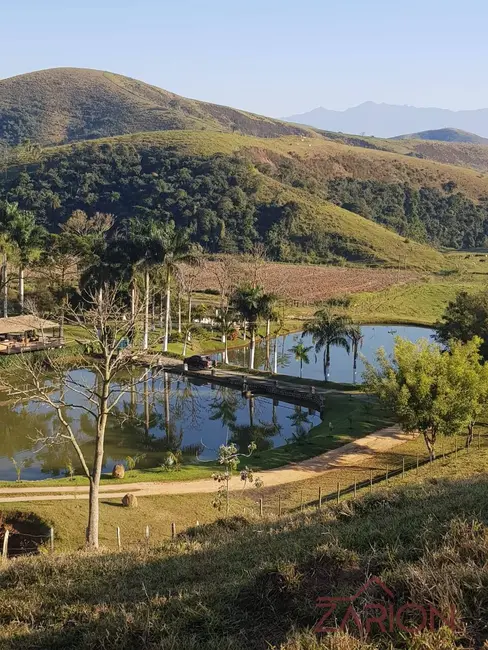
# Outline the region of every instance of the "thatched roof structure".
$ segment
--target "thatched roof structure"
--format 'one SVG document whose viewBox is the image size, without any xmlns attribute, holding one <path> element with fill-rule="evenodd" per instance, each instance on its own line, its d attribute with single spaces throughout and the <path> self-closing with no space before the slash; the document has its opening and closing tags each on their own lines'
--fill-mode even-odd
<svg viewBox="0 0 488 650">
<path fill-rule="evenodd" d="M 22 315 L 18 316 L 5 318 L 0 318 L 0 335 L 9 334 L 17 334 L 35 330 L 39 332 L 58 328 L 58 324 L 52 321 L 46 320 L 34 315 Z"/>
</svg>

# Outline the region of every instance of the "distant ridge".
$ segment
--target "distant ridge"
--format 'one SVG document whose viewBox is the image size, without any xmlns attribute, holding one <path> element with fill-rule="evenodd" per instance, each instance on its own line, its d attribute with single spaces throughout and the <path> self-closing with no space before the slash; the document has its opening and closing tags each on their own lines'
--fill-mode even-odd
<svg viewBox="0 0 488 650">
<path fill-rule="evenodd" d="M 188 99 L 137 80 L 120 75 L 96 70 L 73 68 L 57 68 L 25 74 L 0 81 L 0 140 L 15 145 L 27 140 L 45 146 L 83 140 L 149 131 L 184 129 L 207 131 L 234 132 L 262 137 L 273 137 L 287 135 L 313 135 L 313 131 L 309 128 L 286 124 L 278 120 L 260 116 L 224 106 Z"/>
<path fill-rule="evenodd" d="M 454 111 L 446 109 L 434 108 L 423 108 L 386 104 L 379 104 L 369 101 L 343 111 L 330 110 L 320 107 L 308 112 L 283 118 L 287 121 L 326 130 L 361 135 L 391 138 L 403 133 L 420 133 L 425 131 L 449 128 L 457 129 L 478 134 L 484 137 L 488 137 L 488 108 L 473 110 Z"/>
<path fill-rule="evenodd" d="M 408 140 L 412 139 L 421 140 L 428 140 L 446 142 L 464 143 L 488 145 L 488 138 L 484 138 L 475 134 L 458 129 L 448 128 L 432 130 L 422 132 L 397 136 L 390 139 L 397 140 Z"/>
</svg>

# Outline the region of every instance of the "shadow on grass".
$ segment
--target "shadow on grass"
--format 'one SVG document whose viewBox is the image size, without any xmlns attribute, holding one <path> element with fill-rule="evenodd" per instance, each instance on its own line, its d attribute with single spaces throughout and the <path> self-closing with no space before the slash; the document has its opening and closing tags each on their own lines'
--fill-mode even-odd
<svg viewBox="0 0 488 650">
<path fill-rule="evenodd" d="M 6 650 L 28 650 L 41 647 L 64 649 L 98 648 L 102 638 L 104 650 L 132 648 L 184 648 L 190 650 L 264 650 L 285 643 L 294 629 L 303 630 L 314 625 L 322 612 L 316 608 L 317 596 L 351 596 L 370 575 L 384 576 L 400 605 L 416 595 L 415 589 L 428 589 L 435 601 L 438 572 L 422 564 L 426 558 L 433 562 L 428 549 L 439 549 L 453 519 L 478 520 L 487 525 L 488 482 L 486 478 L 455 482 L 441 481 L 437 485 L 409 487 L 399 490 L 381 491 L 354 503 L 274 521 L 247 522 L 242 519 L 193 528 L 162 548 L 118 553 L 56 557 L 56 571 L 49 557 L 24 564 L 12 564 L 0 574 L 0 616 L 5 629 L 14 624 L 17 632 L 1 646 Z M 475 562 L 477 568 L 487 565 L 488 546 L 483 544 L 483 533 L 478 531 L 479 548 L 463 550 L 466 563 Z M 486 614 L 480 624 L 478 611 L 464 610 L 459 603 L 469 633 L 472 626 L 486 625 Z M 460 574 L 460 599 L 469 587 Z M 450 563 L 459 572 L 460 564 Z"/>
</svg>

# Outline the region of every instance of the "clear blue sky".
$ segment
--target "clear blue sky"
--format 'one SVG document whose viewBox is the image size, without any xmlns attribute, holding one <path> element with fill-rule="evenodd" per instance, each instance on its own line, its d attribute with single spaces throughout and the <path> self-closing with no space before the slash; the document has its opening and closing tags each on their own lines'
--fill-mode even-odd
<svg viewBox="0 0 488 650">
<path fill-rule="evenodd" d="M 70 66 L 104 69 L 134 77 L 180 94 L 274 116 L 284 116 L 322 106 L 341 110 L 367 100 L 457 109 L 488 107 L 488 37 L 488 3 L 484 0 L 304 0 L 99 0 L 2 0 L 0 10 L 0 78 L 49 67 Z"/>
</svg>

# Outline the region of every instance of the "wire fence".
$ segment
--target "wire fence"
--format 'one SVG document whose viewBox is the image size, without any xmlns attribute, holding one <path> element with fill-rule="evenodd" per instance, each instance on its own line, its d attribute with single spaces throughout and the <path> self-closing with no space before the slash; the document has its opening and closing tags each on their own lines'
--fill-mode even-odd
<svg viewBox="0 0 488 650">
<path fill-rule="evenodd" d="M 435 458 L 426 454 L 414 453 L 402 455 L 397 452 L 380 454 L 370 459 L 375 461 L 375 466 L 367 465 L 332 467 L 315 479 L 273 488 L 265 488 L 246 492 L 247 500 L 245 506 L 233 494 L 229 516 L 243 516 L 258 520 L 271 519 L 275 520 L 290 514 L 313 509 L 319 510 L 327 506 L 390 488 L 403 482 L 414 485 L 438 471 L 439 465 L 448 460 L 460 460 L 468 463 L 471 456 L 476 459 L 476 452 L 488 446 L 488 437 L 479 430 L 468 447 L 462 437 L 441 438 L 437 446 L 437 454 Z M 193 525 L 188 526 L 188 518 L 184 518 L 185 523 L 169 522 L 165 532 L 160 523 L 153 527 L 150 522 L 137 532 L 129 525 L 125 529 L 121 526 L 114 527 L 108 538 L 105 530 L 103 545 L 112 550 L 143 550 L 176 540 L 190 528 L 201 526 L 200 521 L 196 519 Z M 42 534 L 35 534 L 15 529 L 15 524 L 4 524 L 0 532 L 1 561 L 5 561 L 11 557 L 42 552 L 53 552 L 66 548 L 66 539 L 58 545 L 54 526 Z M 220 517 L 226 518 L 225 512 L 221 512 Z"/>
</svg>

